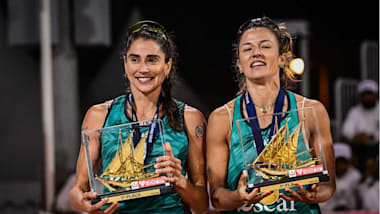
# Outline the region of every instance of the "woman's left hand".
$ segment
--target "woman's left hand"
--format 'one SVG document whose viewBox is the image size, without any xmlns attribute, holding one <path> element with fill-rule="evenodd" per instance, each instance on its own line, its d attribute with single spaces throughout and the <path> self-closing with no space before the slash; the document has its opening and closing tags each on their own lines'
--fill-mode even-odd
<svg viewBox="0 0 380 214">
<path fill-rule="evenodd" d="M 279 196 L 288 201 L 301 201 L 307 203 L 316 203 L 316 197 L 318 190 L 319 189 L 317 184 L 313 184 L 310 189 L 306 190 L 303 186 L 297 183 L 294 185 L 298 188 L 298 192 L 288 188 L 285 189 L 286 192 L 290 193 L 290 196 L 288 196 L 282 193 L 281 192 Z"/>
<path fill-rule="evenodd" d="M 154 167 L 156 168 L 155 172 L 158 174 L 162 174 L 165 173 L 169 176 L 165 177 L 165 181 L 168 182 L 172 183 L 176 187 L 180 186 L 184 186 L 186 183 L 186 178 L 181 174 L 182 168 L 181 164 L 181 160 L 175 157 L 174 156 L 170 145 L 167 141 L 164 146 L 165 150 L 167 153 L 167 155 L 158 157 L 156 160 L 157 164 L 156 163 Z"/>
</svg>

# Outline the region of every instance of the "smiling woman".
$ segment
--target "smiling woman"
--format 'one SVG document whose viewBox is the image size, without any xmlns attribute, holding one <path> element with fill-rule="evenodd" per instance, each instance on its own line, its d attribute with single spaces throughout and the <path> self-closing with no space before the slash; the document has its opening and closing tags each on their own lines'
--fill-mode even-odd
<svg viewBox="0 0 380 214">
<path fill-rule="evenodd" d="M 177 120 L 179 114 L 176 102 L 171 97 L 172 82 L 176 74 L 177 64 L 176 64 L 178 55 L 177 52 L 176 47 L 170 36 L 162 26 L 155 22 L 148 21 L 144 23 L 140 22 L 131 27 L 125 40 L 125 43 L 121 53 L 121 57 L 124 63 L 125 73 L 127 84 L 127 93 L 131 91 L 137 81 L 144 82 L 149 82 L 147 78 L 151 78 L 153 81 L 153 76 L 149 77 L 148 75 L 158 74 L 157 70 L 163 69 L 164 72 L 158 75 L 164 75 L 164 79 L 155 78 L 160 84 L 163 89 L 157 92 L 156 88 L 156 93 L 162 93 L 163 110 L 168 119 L 168 122 L 173 129 L 180 130 L 180 125 Z M 146 54 L 144 57 L 140 53 L 141 51 Z M 135 71 L 136 77 L 131 73 Z M 138 68 L 140 72 L 136 72 Z M 148 70 L 152 72 L 147 72 Z M 130 74 L 133 76 L 128 76 Z"/>
<path fill-rule="evenodd" d="M 136 199 L 123 202 L 114 202 L 108 206 L 104 206 L 107 202 L 107 197 L 95 204 L 91 204 L 91 199 L 96 198 L 96 193 L 90 191 L 84 153 L 84 148 L 82 148 L 78 159 L 77 170 L 78 175 L 75 186 L 71 190 L 69 198 L 73 207 L 81 211 L 96 213 L 112 213 L 116 211 L 120 213 L 189 213 L 190 209 L 196 213 L 204 213 L 208 208 L 208 195 L 206 189 L 204 146 L 205 137 L 201 134 L 206 129 L 205 120 L 202 113 L 196 109 L 171 97 L 171 83 L 176 67 L 176 53 L 174 44 L 164 27 L 154 21 L 141 21 L 130 27 L 126 39 L 121 56 L 124 64 L 125 76 L 128 84 L 126 94 L 105 103 L 92 106 L 88 111 L 84 119 L 82 127 L 83 130 L 94 130 L 139 121 L 151 120 L 160 118 L 162 122 L 166 141 L 164 145 L 166 155 L 158 157 L 154 163 L 155 173 L 172 176 L 164 177 L 165 181 L 173 185 L 175 192 L 154 197 Z M 111 157 L 104 155 L 109 151 L 118 150 L 117 144 L 107 144 L 102 145 L 90 143 L 89 150 L 97 152 L 91 157 L 93 165 L 99 161 L 103 162 L 103 168 L 107 167 L 104 163 L 109 163 Z M 151 148 L 146 150 L 146 157 L 158 150 L 161 143 L 158 137 L 154 138 L 155 132 L 151 131 L 153 137 L 147 137 L 145 144 L 149 141 Z M 150 129 L 154 129 L 152 124 Z"/>
<path fill-rule="evenodd" d="M 261 62 L 264 67 L 266 64 L 263 57 L 271 57 L 266 55 L 268 54 L 263 55 L 263 52 L 267 53 L 271 53 L 273 49 L 278 51 L 272 53 L 282 57 L 277 59 L 280 67 L 280 83 L 283 88 L 291 88 L 295 79 L 293 73 L 289 72 L 290 70 L 286 69 L 292 57 L 293 41 L 291 35 L 287 32 L 284 24 L 277 25 L 265 17 L 256 22 L 247 21 L 241 25 L 237 33 L 237 40 L 233 47 L 233 63 L 240 89 L 239 94 L 245 91 L 247 86 L 245 75 L 241 66 L 241 62 L 240 58 L 249 57 L 251 52 L 255 51 L 256 58 L 249 66 L 253 67 L 256 63 Z M 261 39 L 251 36 L 255 33 L 244 33 L 247 31 L 258 31 L 261 35 Z M 266 31 L 272 32 L 270 38 L 265 37 Z M 262 26 L 265 25 L 268 27 L 257 28 L 258 26 Z M 254 39 L 259 39 L 258 41 L 254 41 Z M 240 41 L 244 41 L 240 45 Z M 269 70 L 277 70 L 273 68 Z"/>
<path fill-rule="evenodd" d="M 171 67 L 171 59 L 166 63 L 164 60 L 164 54 L 161 50 L 159 45 L 157 45 L 154 41 L 150 40 L 146 40 L 139 38 L 133 42 L 124 58 L 124 62 L 125 74 L 130 84 L 130 89 L 134 94 L 141 93 L 145 94 L 154 93 L 159 94 L 161 91 L 161 83 L 164 81 L 165 77 L 169 75 Z"/>
<path fill-rule="evenodd" d="M 311 100 L 287 90 L 288 83 L 294 79 L 291 69 L 287 69 L 292 56 L 292 39 L 284 26 L 275 24 L 271 19 L 264 17 L 249 20 L 240 26 L 237 35 L 237 41 L 234 47 L 234 57 L 233 62 L 240 89 L 238 96 L 226 104 L 214 110 L 209 117 L 207 135 L 207 168 L 211 200 L 215 208 L 226 213 L 282 213 L 286 211 L 294 213 L 319 213 L 318 203 L 325 201 L 332 197 L 335 190 L 334 157 L 330 128 L 329 118 L 325 108 L 319 101 Z M 240 143 L 241 135 L 253 136 L 252 140 L 247 141 L 248 147 L 247 151 L 255 157 L 260 156 L 265 148 L 270 148 L 270 139 L 275 139 L 274 134 L 275 128 L 286 127 L 284 121 L 293 121 L 289 126 L 293 129 L 303 122 L 300 118 L 308 118 L 312 116 L 306 113 L 302 115 L 295 114 L 292 120 L 290 114 L 272 116 L 276 113 L 291 111 L 296 111 L 305 107 L 314 107 L 319 121 L 315 124 L 308 123 L 309 142 L 317 141 L 315 136 L 320 133 L 322 145 L 331 179 L 327 182 L 323 182 L 307 187 L 298 185 L 296 190 L 289 188 L 273 191 L 259 192 L 259 188 L 254 188 L 251 192 L 247 193 L 247 184 L 248 176 L 243 149 L 244 145 Z M 237 122 L 248 118 L 255 119 L 256 124 Z M 253 175 L 259 175 L 257 168 L 249 167 Z M 320 132 L 309 127 L 320 126 Z"/>
</svg>

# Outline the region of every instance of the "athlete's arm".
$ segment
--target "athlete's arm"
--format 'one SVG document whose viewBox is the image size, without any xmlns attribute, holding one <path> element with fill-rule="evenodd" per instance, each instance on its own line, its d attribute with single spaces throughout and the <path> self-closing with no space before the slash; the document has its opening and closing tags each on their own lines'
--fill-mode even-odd
<svg viewBox="0 0 380 214">
<path fill-rule="evenodd" d="M 230 125 L 229 122 L 229 118 L 227 110 L 223 107 L 222 107 L 215 110 L 210 116 L 208 121 L 207 138 L 207 172 L 210 189 L 210 195 L 212 203 L 216 210 L 233 210 L 238 208 L 245 204 L 251 204 L 256 203 L 264 197 L 268 195 L 268 193 L 261 194 L 260 197 L 257 193 L 257 189 L 248 194 L 246 191 L 246 184 L 247 174 L 245 170 L 241 174 L 238 186 L 236 190 L 229 190 L 226 185 L 229 156 L 229 146 L 228 142 Z"/>
<path fill-rule="evenodd" d="M 205 165 L 205 142 L 206 122 L 201 112 L 194 108 L 186 105 L 184 113 L 185 126 L 189 141 L 188 154 L 187 158 L 188 178 L 181 174 L 182 167 L 181 166 L 181 161 L 172 154 L 171 148 L 169 143 L 165 143 L 165 148 L 169 155 L 160 157 L 157 160 L 158 164 L 154 167 L 159 168 L 155 171 L 160 174 L 165 173 L 171 174 L 171 177 L 166 178 L 169 182 L 173 183 L 176 191 L 181 197 L 186 205 L 196 213 L 205 213 L 208 209 L 208 197 L 206 184 Z M 182 142 L 169 142 L 173 144 Z"/>
<path fill-rule="evenodd" d="M 205 146 L 207 125 L 204 117 L 201 112 L 196 109 L 186 105 L 184 118 L 185 116 L 186 131 L 188 135 L 189 141 L 189 145 L 187 161 L 189 182 L 186 182 L 186 186 L 188 186 L 188 190 L 186 192 L 186 188 L 178 188 L 177 191 L 181 196 L 185 203 L 189 205 L 192 209 L 198 213 L 202 213 L 208 210 L 209 203 L 207 189 L 206 166 L 206 160 L 205 156 L 206 150 Z"/>
<path fill-rule="evenodd" d="M 77 210 L 84 212 L 97 213 L 112 213 L 116 210 L 119 205 L 117 202 L 115 202 L 104 210 L 100 211 L 99 209 L 105 204 L 107 203 L 108 199 L 104 199 L 94 205 L 91 204 L 91 199 L 96 197 L 96 193 L 90 191 L 88 172 L 84 147 L 82 143 L 77 163 L 77 177 L 74 186 L 71 190 L 69 194 L 69 199 L 71 206 Z M 82 131 L 91 130 L 102 128 L 107 112 L 107 108 L 105 104 L 100 104 L 91 107 L 87 112 L 82 124 Z M 95 143 L 90 143 L 89 148 L 91 156 L 91 161 L 93 165 L 98 161 L 99 155 L 99 144 Z"/>
</svg>

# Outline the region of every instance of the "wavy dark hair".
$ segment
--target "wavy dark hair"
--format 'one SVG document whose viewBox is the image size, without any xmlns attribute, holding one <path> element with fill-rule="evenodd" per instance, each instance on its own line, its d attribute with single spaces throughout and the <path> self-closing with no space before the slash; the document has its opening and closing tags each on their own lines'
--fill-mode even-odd
<svg viewBox="0 0 380 214">
<path fill-rule="evenodd" d="M 291 35 L 286 29 L 285 23 L 277 24 L 272 20 L 268 17 L 261 17 L 263 18 L 252 19 L 248 20 L 240 26 L 236 35 L 236 40 L 233 44 L 233 58 L 232 65 L 233 69 L 236 73 L 236 80 L 239 85 L 239 90 L 237 94 L 241 94 L 245 92 L 247 88 L 244 74 L 240 72 L 239 68 L 236 64 L 239 57 L 239 45 L 242 35 L 248 30 L 252 28 L 264 27 L 272 31 L 276 37 L 279 43 L 279 55 L 286 54 L 287 62 L 284 67 L 280 68 L 280 83 L 281 87 L 286 89 L 290 89 L 294 88 L 294 83 L 297 81 L 293 73 L 288 69 L 288 65 L 293 56 L 292 49 L 293 51 L 293 40 Z"/>
<path fill-rule="evenodd" d="M 124 66 L 124 58 L 132 43 L 137 39 L 142 38 L 145 40 L 153 40 L 158 44 L 165 55 L 165 63 L 168 63 L 171 58 L 172 64 L 171 69 L 169 75 L 165 79 L 162 84 L 161 96 L 162 96 L 163 113 L 167 118 L 168 123 L 171 128 L 177 131 L 181 131 L 184 129 L 182 123 L 178 119 L 180 115 L 179 108 L 176 102 L 171 93 L 172 85 L 176 75 L 177 64 L 178 54 L 176 46 L 173 41 L 173 36 L 167 32 L 161 25 L 155 22 L 151 21 L 142 21 L 145 22 L 150 22 L 156 24 L 162 28 L 163 32 L 156 32 L 151 30 L 148 25 L 140 27 L 142 28 L 135 32 L 128 32 L 125 38 L 124 44 L 123 48 L 121 52 L 121 58 Z M 126 84 L 126 92 L 129 93 L 130 91 L 130 84 L 128 78 L 125 78 Z"/>
</svg>

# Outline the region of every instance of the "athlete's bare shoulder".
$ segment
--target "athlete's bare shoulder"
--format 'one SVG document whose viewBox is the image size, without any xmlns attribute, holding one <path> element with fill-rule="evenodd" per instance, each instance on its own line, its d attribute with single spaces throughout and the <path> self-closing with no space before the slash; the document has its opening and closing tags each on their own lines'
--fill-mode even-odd
<svg viewBox="0 0 380 214">
<path fill-rule="evenodd" d="M 210 130 L 211 136 L 214 134 L 219 136 L 225 139 L 228 141 L 231 130 L 232 123 L 233 119 L 233 114 L 234 106 L 236 99 L 236 98 L 217 108 L 211 113 L 208 119 L 208 130 Z M 226 109 L 228 108 L 229 110 Z"/>
<path fill-rule="evenodd" d="M 297 105 L 297 109 L 302 109 L 302 107 L 307 108 L 313 107 L 313 110 L 305 110 L 305 116 L 309 118 L 313 118 L 318 119 L 327 125 L 329 125 L 329 116 L 327 110 L 323 104 L 323 103 L 318 100 L 312 99 L 307 98 L 301 95 L 295 94 L 294 93 Z"/>
<path fill-rule="evenodd" d="M 91 106 L 86 113 L 82 125 L 82 131 L 87 130 L 93 130 L 103 128 L 103 125 L 107 115 L 109 109 L 110 103 L 109 101 L 102 103 Z"/>
<path fill-rule="evenodd" d="M 226 109 L 226 105 L 233 116 L 234 103 L 235 105 L 236 98 L 233 98 L 235 99 L 229 101 L 224 105 L 217 108 L 210 114 L 209 120 L 213 118 L 217 119 L 220 118 L 228 118 L 229 116 L 228 110 Z"/>
<path fill-rule="evenodd" d="M 304 96 L 294 93 L 295 99 L 296 99 L 297 107 L 300 108 L 302 107 L 303 101 L 304 103 L 304 107 L 313 107 L 317 109 L 322 110 L 326 108 L 324 106 L 319 100 L 307 98 Z"/>
<path fill-rule="evenodd" d="M 197 120 L 204 120 L 204 117 L 202 112 L 196 108 L 192 106 L 188 105 L 186 105 L 184 111 L 185 121 L 186 119 Z"/>
</svg>

